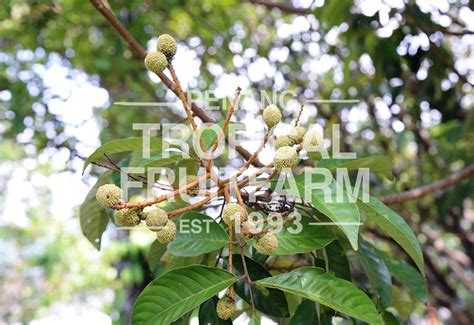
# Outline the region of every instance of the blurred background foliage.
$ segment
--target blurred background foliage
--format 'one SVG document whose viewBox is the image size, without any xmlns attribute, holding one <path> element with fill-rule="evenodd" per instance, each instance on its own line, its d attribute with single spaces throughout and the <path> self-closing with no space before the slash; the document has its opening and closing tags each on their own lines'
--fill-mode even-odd
<svg viewBox="0 0 474 325">
<path fill-rule="evenodd" d="M 432 182 L 472 163 L 474 154 L 473 84 L 474 80 L 474 16 L 472 3 L 468 1 L 305 1 L 167 0 L 163 1 L 129 0 L 106 3 L 139 43 L 150 48 L 156 35 L 168 32 L 180 41 L 175 65 L 186 89 L 214 90 L 218 98 L 231 97 L 236 87 L 241 86 L 247 92 L 293 90 L 298 97 L 286 99 L 284 110 L 289 123 L 302 102 L 309 99 L 360 99 L 358 104 L 337 105 L 329 104 L 307 105 L 301 120 L 307 125 L 318 124 L 328 129 L 332 124 L 341 124 L 343 129 L 343 150 L 356 152 L 361 157 L 383 153 L 393 158 L 395 179 L 392 184 L 373 177 L 372 191 L 379 195 L 398 192 Z M 77 209 L 95 180 L 96 169 L 81 177 L 82 160 L 76 156 L 86 156 L 101 143 L 139 133 L 131 129 L 132 121 L 180 122 L 184 116 L 180 109 L 126 108 L 112 105 L 116 101 L 176 101 L 175 96 L 153 76 L 146 73 L 142 63 L 88 1 L 71 0 L 57 1 L 10 0 L 0 6 L 0 207 L 2 213 L 0 235 L 0 321 L 58 321 L 72 314 L 99 319 L 107 315 L 119 323 L 126 322 L 135 297 L 152 277 L 145 259 L 151 239 L 132 232 L 131 239 L 113 229 L 107 229 L 102 251 L 98 253 L 80 233 Z M 393 206 L 413 228 L 423 246 L 430 295 L 429 300 L 440 320 L 450 324 L 472 324 L 474 307 L 473 236 L 474 209 L 473 204 L 474 182 L 473 178 L 444 192 Z M 243 100 L 237 115 L 244 122 L 260 119 L 257 102 L 250 98 Z M 406 316 L 414 323 L 426 317 L 426 308 L 417 308 L 401 293 L 397 300 L 407 307 Z M 211 114 L 218 119 L 222 113 L 212 110 Z"/>
</svg>

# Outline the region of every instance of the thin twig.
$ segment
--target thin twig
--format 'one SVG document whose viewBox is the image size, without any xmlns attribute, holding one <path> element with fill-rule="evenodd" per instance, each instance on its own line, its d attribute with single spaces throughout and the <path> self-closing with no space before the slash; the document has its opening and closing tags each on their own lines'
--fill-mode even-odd
<svg viewBox="0 0 474 325">
<path fill-rule="evenodd" d="M 256 310 L 255 305 L 253 291 L 253 284 L 254 284 L 250 277 L 247 266 L 244 252 L 242 244 L 241 246 L 241 241 L 238 237 L 240 252 L 243 267 L 244 275 L 247 280 L 248 285 L 249 283 L 250 300 L 253 314 Z"/>
<path fill-rule="evenodd" d="M 153 205 L 164 201 L 174 197 L 185 191 L 194 187 L 204 180 L 208 178 L 210 174 L 205 174 L 198 179 L 188 184 L 177 189 L 171 193 L 165 194 L 151 199 L 138 202 L 128 202 L 117 205 L 111 208 L 117 209 L 130 208 L 135 207 L 139 207 L 141 208 Z M 210 198 L 206 198 L 207 200 L 206 202 L 210 200 Z"/>
<path fill-rule="evenodd" d="M 302 103 L 297 117 L 294 124 L 295 127 L 298 126 L 300 118 L 302 114 L 305 103 Z"/>
<path fill-rule="evenodd" d="M 146 56 L 146 51 L 130 33 L 125 26 L 121 23 L 110 9 L 104 4 L 102 0 L 90 0 L 92 4 L 118 33 L 124 41 L 128 43 L 131 48 L 141 60 L 144 60 Z M 207 114 L 204 109 L 198 106 L 193 102 L 191 102 L 191 109 L 204 123 L 215 123 L 216 121 Z M 176 86 L 164 73 L 156 74 L 166 86 L 174 93 L 179 96 Z M 250 158 L 251 154 L 245 149 L 239 145 L 235 147 L 238 153 L 246 159 Z M 257 167 L 262 167 L 263 165 L 260 161 L 256 160 L 252 164 Z"/>
<path fill-rule="evenodd" d="M 436 191 L 444 189 L 452 186 L 473 175 L 474 175 L 474 164 L 473 164 L 450 175 L 443 179 L 439 180 L 427 185 L 422 186 L 397 194 L 382 197 L 381 201 L 389 205 L 406 201 L 419 198 L 426 195 Z"/>
<path fill-rule="evenodd" d="M 218 135 L 210 152 L 207 158 L 208 160 L 206 167 L 209 170 L 210 167 L 216 150 L 221 139 L 224 134 L 237 105 L 241 90 L 241 88 L 237 86 L 232 104 L 231 105 L 228 112 L 222 128 Z"/>
</svg>

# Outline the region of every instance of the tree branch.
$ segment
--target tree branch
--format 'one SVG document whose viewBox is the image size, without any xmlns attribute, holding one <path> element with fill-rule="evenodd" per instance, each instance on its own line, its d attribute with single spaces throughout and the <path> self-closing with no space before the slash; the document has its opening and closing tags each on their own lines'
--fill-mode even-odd
<svg viewBox="0 0 474 325">
<path fill-rule="evenodd" d="M 474 175 L 474 164 L 473 164 L 448 176 L 445 178 L 434 182 L 430 184 L 419 187 L 397 194 L 382 197 L 381 199 L 384 203 L 389 205 L 406 201 L 419 198 L 426 195 L 436 191 L 444 189 L 452 186 L 473 175 Z"/>
<path fill-rule="evenodd" d="M 291 3 L 281 3 L 272 1 L 262 0 L 249 0 L 249 2 L 253 4 L 262 5 L 269 8 L 276 8 L 286 12 L 302 15 L 312 14 L 310 9 L 294 7 Z"/>
<path fill-rule="evenodd" d="M 119 33 L 121 37 L 131 48 L 141 60 L 144 60 L 146 56 L 146 51 L 130 33 L 127 29 L 118 19 L 109 8 L 106 7 L 102 0 L 90 0 L 92 4 L 103 16 L 115 30 Z M 204 109 L 191 102 L 191 109 L 204 123 L 215 123 L 216 121 L 207 114 Z M 168 78 L 164 73 L 158 74 L 158 76 L 165 85 L 174 93 L 179 96 L 176 86 L 173 81 Z M 251 155 L 246 149 L 238 145 L 235 150 L 246 159 L 249 159 Z M 263 167 L 263 164 L 259 160 L 255 160 L 252 164 L 256 167 Z"/>
</svg>

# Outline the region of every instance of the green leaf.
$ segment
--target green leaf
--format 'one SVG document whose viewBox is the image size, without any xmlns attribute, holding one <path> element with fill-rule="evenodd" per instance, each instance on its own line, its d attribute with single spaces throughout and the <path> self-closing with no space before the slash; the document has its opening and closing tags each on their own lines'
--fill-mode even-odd
<svg viewBox="0 0 474 325">
<path fill-rule="evenodd" d="M 387 310 L 384 310 L 381 315 L 385 325 L 401 325 L 404 323 L 389 311 Z"/>
<path fill-rule="evenodd" d="M 332 181 L 329 187 L 330 195 L 330 200 L 325 200 L 325 193 L 324 189 L 309 189 L 310 184 L 306 184 L 305 179 L 306 175 L 302 174 L 295 177 L 294 178 L 299 193 L 290 193 L 293 195 L 299 195 L 303 200 L 306 196 L 306 190 L 311 190 L 311 202 L 317 210 L 324 214 L 342 230 L 349 240 L 352 247 L 357 250 L 358 233 L 360 218 L 359 211 L 356 204 L 349 201 L 349 198 L 347 192 L 333 180 Z M 323 183 L 325 179 L 322 174 L 314 173 L 311 178 L 311 182 L 312 184 Z M 341 193 L 342 202 L 338 202 L 337 193 Z M 289 186 L 288 182 L 286 182 L 285 186 Z"/>
<path fill-rule="evenodd" d="M 373 303 L 368 296 L 351 282 L 337 278 L 332 273 L 326 273 L 323 269 L 314 267 L 304 267 L 288 273 L 282 274 L 257 281 L 257 284 L 266 287 L 279 289 L 320 303 L 340 312 L 372 324 L 381 324 L 379 316 Z"/>
<path fill-rule="evenodd" d="M 359 238 L 359 249 L 357 253 L 364 268 L 368 276 L 371 286 L 379 301 L 381 306 L 384 308 L 389 306 L 391 302 L 392 288 L 390 273 L 382 258 L 376 248 L 362 238 Z"/>
<path fill-rule="evenodd" d="M 217 250 L 227 245 L 228 241 L 228 236 L 224 229 L 210 217 L 204 214 L 192 211 L 182 215 L 177 222 L 177 234 L 175 239 L 168 244 L 168 249 L 170 253 L 176 256 L 196 256 Z"/>
<path fill-rule="evenodd" d="M 253 292 L 255 305 L 256 309 L 270 316 L 279 317 L 288 317 L 289 313 L 288 308 L 288 304 L 284 293 L 279 290 L 271 289 L 264 293 L 254 286 L 253 287 Z M 249 258 L 245 256 L 245 260 L 250 277 L 253 282 L 264 278 L 271 277 L 271 274 L 261 265 Z M 250 286 L 243 280 L 239 280 L 234 284 L 235 292 L 248 303 L 250 304 Z M 240 253 L 233 255 L 233 264 L 234 270 L 237 275 L 244 275 L 244 270 Z"/>
<path fill-rule="evenodd" d="M 183 153 L 175 151 L 167 151 L 165 152 L 160 152 L 149 157 L 141 160 L 137 165 L 139 167 L 159 167 L 172 165 L 174 163 L 183 160 L 187 160 L 196 161 L 195 159 L 189 158 L 183 158 Z"/>
<path fill-rule="evenodd" d="M 158 277 L 149 284 L 142 292 L 137 299 L 134 306 L 132 316 L 132 323 L 136 325 L 147 324 L 167 324 L 178 319 L 185 314 L 228 287 L 234 283 L 237 279 L 231 274 L 221 269 L 198 265 L 194 265 L 172 270 Z"/>
<path fill-rule="evenodd" d="M 120 139 L 109 142 L 105 144 L 100 147 L 90 155 L 84 163 L 83 170 L 84 171 L 88 165 L 100 158 L 103 158 L 104 153 L 108 155 L 126 152 L 133 151 L 143 151 L 143 137 L 131 137 L 129 138 Z M 163 140 L 159 138 L 154 137 L 150 137 L 150 152 L 162 150 L 163 144 Z"/>
<path fill-rule="evenodd" d="M 386 262 L 386 264 L 393 277 L 397 279 L 401 283 L 407 287 L 410 293 L 410 296 L 414 297 L 425 303 L 428 301 L 428 293 L 425 281 L 419 272 L 412 266 L 402 262 L 396 263 Z"/>
<path fill-rule="evenodd" d="M 212 129 L 214 128 L 209 127 L 205 128 L 201 131 L 200 136 L 202 140 L 205 147 L 205 148 L 209 149 L 214 143 L 217 139 L 219 133 L 222 128 L 225 121 L 223 120 L 217 123 L 218 127 L 219 125 L 219 130 L 217 130 L 217 128 Z M 228 126 L 234 125 L 243 124 L 241 123 L 230 122 Z M 227 128 L 225 132 L 226 136 L 228 133 L 229 129 Z"/>
<path fill-rule="evenodd" d="M 368 218 L 373 220 L 377 226 L 381 228 L 384 232 L 396 241 L 407 253 L 413 260 L 423 275 L 424 275 L 424 265 L 422 251 L 415 235 L 406 222 L 396 212 L 392 210 L 379 200 L 371 195 L 369 198 L 369 202 L 363 202 L 359 199 L 358 203 L 359 207 L 367 212 Z"/>
<path fill-rule="evenodd" d="M 392 292 L 392 307 L 394 307 L 400 316 L 404 321 L 407 321 L 411 314 L 414 310 L 417 307 L 412 298 L 407 291 L 400 288 L 394 285 Z"/>
<path fill-rule="evenodd" d="M 203 324 L 208 325 L 208 324 L 215 325 L 229 325 L 233 323 L 230 319 L 226 320 L 223 320 L 219 318 L 216 311 L 216 307 L 218 300 L 217 296 L 215 296 L 205 302 L 200 306 L 199 313 L 199 324 Z"/>
<path fill-rule="evenodd" d="M 154 273 L 159 265 L 160 265 L 160 261 L 163 255 L 166 251 L 166 245 L 162 244 L 157 240 L 155 240 L 151 245 L 149 251 L 147 255 L 147 259 L 151 272 Z"/>
<path fill-rule="evenodd" d="M 290 325 L 304 325 L 309 324 L 318 325 L 319 323 L 317 311 L 315 302 L 307 299 L 304 299 L 298 307 L 290 322 Z"/>
<path fill-rule="evenodd" d="M 279 241 L 279 245 L 277 250 L 271 255 L 287 255 L 310 252 L 314 250 L 322 248 L 332 242 L 335 238 L 334 234 L 325 226 L 318 225 L 318 222 L 314 219 L 302 215 L 300 222 L 296 219 L 285 227 L 282 230 L 275 234 Z M 298 233 L 291 233 L 297 231 L 300 223 L 300 229 Z"/>
<path fill-rule="evenodd" d="M 336 277 L 351 281 L 351 271 L 349 263 L 344 251 L 340 245 L 338 241 L 334 241 L 324 248 L 325 249 L 330 271 L 334 272 Z"/>
<path fill-rule="evenodd" d="M 109 221 L 106 210 L 97 203 L 95 196 L 97 189 L 108 182 L 111 172 L 108 172 L 101 175 L 98 179 L 96 183 L 89 192 L 80 207 L 79 214 L 81 229 L 84 235 L 94 246 L 98 250 L 100 250 L 101 241 L 101 237 L 106 228 Z"/>
<path fill-rule="evenodd" d="M 371 172 L 377 173 L 385 177 L 390 180 L 393 180 L 392 167 L 392 159 L 387 156 L 372 156 L 353 160 L 347 159 L 324 159 L 318 162 L 317 168 L 326 168 L 334 172 L 338 168 L 345 168 L 350 171 L 354 170 L 358 170 L 360 168 L 369 168 Z"/>
</svg>

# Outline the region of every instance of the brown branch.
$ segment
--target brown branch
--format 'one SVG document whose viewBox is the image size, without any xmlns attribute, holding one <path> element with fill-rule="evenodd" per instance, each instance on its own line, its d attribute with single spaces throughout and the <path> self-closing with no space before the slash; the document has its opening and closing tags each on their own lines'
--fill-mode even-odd
<svg viewBox="0 0 474 325">
<path fill-rule="evenodd" d="M 225 131 L 228 125 L 237 105 L 241 90 L 242 89 L 238 86 L 235 92 L 234 99 L 229 109 L 229 111 L 227 115 L 221 130 L 220 131 L 214 143 L 210 153 L 208 156 L 208 161 L 206 167 L 209 170 L 210 167 L 216 150 L 220 141 L 222 137 L 225 133 Z"/>
<path fill-rule="evenodd" d="M 294 126 L 297 127 L 299 123 L 303 110 L 304 106 L 304 103 L 302 103 L 297 117 L 295 121 Z"/>
<path fill-rule="evenodd" d="M 243 267 L 244 275 L 250 288 L 249 289 L 252 312 L 255 313 L 256 310 L 254 301 L 253 286 L 254 284 L 250 277 L 247 266 L 243 246 L 239 237 L 238 237 L 240 252 L 240 254 L 242 262 Z"/>
<path fill-rule="evenodd" d="M 310 9 L 302 8 L 298 8 L 288 3 L 281 3 L 272 1 L 262 0 L 249 0 L 250 3 L 260 5 L 273 9 L 273 8 L 277 8 L 283 11 L 296 14 L 303 15 L 311 14 L 311 10 Z"/>
<path fill-rule="evenodd" d="M 211 200 L 210 196 L 198 202 L 193 204 L 186 207 L 175 210 L 172 211 L 168 213 L 168 217 L 171 218 L 175 216 L 180 215 L 188 211 L 201 207 Z"/>
<path fill-rule="evenodd" d="M 90 0 L 92 4 L 103 16 L 115 30 L 119 33 L 121 37 L 131 48 L 141 60 L 144 60 L 146 56 L 146 51 L 130 33 L 127 29 L 117 18 L 110 9 L 106 7 L 102 0 Z M 204 123 L 215 123 L 216 121 L 207 114 L 204 109 L 191 102 L 191 109 L 195 115 L 199 117 Z M 164 73 L 159 73 L 158 76 L 165 85 L 174 93 L 179 96 L 176 86 Z M 250 158 L 251 154 L 247 150 L 240 146 L 236 147 L 237 152 L 246 159 Z M 256 160 L 252 164 L 257 167 L 262 167 L 263 165 L 260 161 Z"/>
<path fill-rule="evenodd" d="M 177 75 L 174 69 L 172 62 L 170 61 L 168 64 L 168 69 L 173 79 L 179 97 L 185 110 L 187 118 L 191 125 L 194 133 L 200 145 L 201 149 L 205 152 L 207 150 L 203 142 L 197 129 L 197 125 L 194 119 L 192 112 L 190 108 L 185 94 L 182 88 Z M 198 154 L 197 157 L 202 165 L 204 165 L 201 157 Z"/>
<path fill-rule="evenodd" d="M 120 209 L 136 207 L 142 208 L 156 204 L 164 201 L 174 197 L 185 191 L 194 187 L 204 180 L 208 178 L 210 174 L 205 174 L 198 179 L 186 185 L 181 187 L 170 193 L 159 196 L 152 199 L 142 201 L 138 202 L 130 202 L 122 203 L 112 207 L 114 209 Z M 208 202 L 212 198 L 208 197 L 204 203 Z"/>
<path fill-rule="evenodd" d="M 446 177 L 446 178 L 439 180 L 427 185 L 422 186 L 397 194 L 382 197 L 381 199 L 384 203 L 389 205 L 406 201 L 419 198 L 421 197 L 439 190 L 445 189 L 450 187 L 473 175 L 474 175 L 474 164 L 473 164 Z"/>
</svg>

